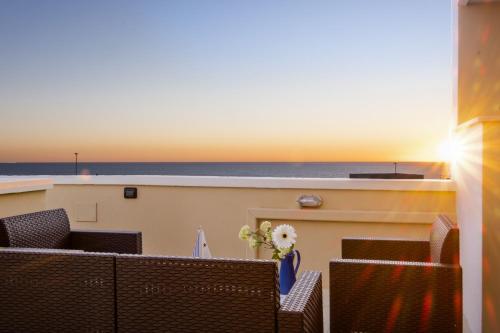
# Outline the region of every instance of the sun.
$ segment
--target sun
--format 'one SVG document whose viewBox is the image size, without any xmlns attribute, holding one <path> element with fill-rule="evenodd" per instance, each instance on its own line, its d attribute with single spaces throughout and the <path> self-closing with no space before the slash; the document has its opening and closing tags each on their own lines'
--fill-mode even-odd
<svg viewBox="0 0 500 333">
<path fill-rule="evenodd" d="M 438 157 L 441 161 L 451 163 L 456 163 L 460 158 L 462 154 L 462 150 L 459 141 L 456 137 L 450 137 L 444 141 L 439 145 L 438 150 Z"/>
</svg>

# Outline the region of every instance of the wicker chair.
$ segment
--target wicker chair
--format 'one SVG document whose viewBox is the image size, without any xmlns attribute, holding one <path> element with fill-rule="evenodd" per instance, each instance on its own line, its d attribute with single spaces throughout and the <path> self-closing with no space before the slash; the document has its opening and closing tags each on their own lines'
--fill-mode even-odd
<svg viewBox="0 0 500 333">
<path fill-rule="evenodd" d="M 71 231 L 67 214 L 62 208 L 0 219 L 0 332 L 37 332 L 115 332 L 115 261 L 116 253 L 142 253 L 141 232 L 133 232 Z M 109 253 L 90 253 L 92 252 L 111 252 Z"/>
<path fill-rule="evenodd" d="M 142 236 L 141 232 L 116 231 L 94 231 L 70 230 L 69 220 L 64 209 L 55 209 L 27 214 L 3 218 L 0 218 L 0 247 L 36 248 L 55 249 L 77 249 L 92 252 L 107 252 L 133 254 L 142 254 Z"/>
<path fill-rule="evenodd" d="M 26 249 L 12 248 L 0 248 L 0 332 L 46 333 L 59 332 L 114 332 L 115 322 L 115 304 L 114 255 L 69 250 Z"/>
<path fill-rule="evenodd" d="M 219 259 L 202 259 L 171 257 L 158 257 L 121 255 L 116 257 L 117 328 L 119 332 L 274 332 L 323 332 L 321 272 L 304 272 L 293 288 L 280 307 L 279 282 L 276 263 L 271 261 Z"/>
<path fill-rule="evenodd" d="M 351 238 L 342 240 L 342 259 L 332 260 L 330 264 L 330 304 L 331 332 L 462 332 L 462 272 L 459 262 L 459 230 L 446 216 L 439 216 L 433 225 L 429 241 L 421 241 L 361 238 L 357 239 Z"/>
</svg>

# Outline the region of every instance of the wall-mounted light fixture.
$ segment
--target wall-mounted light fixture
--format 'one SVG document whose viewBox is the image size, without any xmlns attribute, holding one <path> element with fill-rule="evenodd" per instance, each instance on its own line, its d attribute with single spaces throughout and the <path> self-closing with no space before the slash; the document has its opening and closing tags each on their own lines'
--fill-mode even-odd
<svg viewBox="0 0 500 333">
<path fill-rule="evenodd" d="M 300 206 L 302 208 L 318 208 L 322 205 L 323 201 L 321 197 L 316 195 L 301 195 L 297 200 L 297 202 Z"/>
</svg>

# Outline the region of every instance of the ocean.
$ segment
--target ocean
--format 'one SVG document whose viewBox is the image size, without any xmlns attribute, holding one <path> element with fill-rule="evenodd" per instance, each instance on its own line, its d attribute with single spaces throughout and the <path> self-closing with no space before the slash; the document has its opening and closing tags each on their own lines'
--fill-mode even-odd
<svg viewBox="0 0 500 333">
<path fill-rule="evenodd" d="M 350 173 L 393 173 L 395 169 L 395 163 L 345 162 L 312 163 L 224 163 L 200 162 L 196 163 L 180 162 L 131 162 L 98 163 L 92 162 L 78 162 L 77 174 L 104 175 L 173 175 L 196 176 L 226 176 L 249 177 L 287 177 L 310 178 L 348 178 Z M 75 163 L 0 163 L 0 175 L 75 175 Z M 429 162 L 401 162 L 396 164 L 397 173 L 406 173 L 423 174 L 424 178 L 433 179 L 447 178 L 448 174 L 446 164 Z"/>
</svg>

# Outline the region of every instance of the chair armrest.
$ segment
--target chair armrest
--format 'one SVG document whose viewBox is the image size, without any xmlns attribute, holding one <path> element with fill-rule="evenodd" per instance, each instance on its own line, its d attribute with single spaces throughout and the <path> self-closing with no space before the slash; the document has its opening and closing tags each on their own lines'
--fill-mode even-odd
<svg viewBox="0 0 500 333">
<path fill-rule="evenodd" d="M 296 282 L 280 308 L 278 315 L 278 320 L 279 332 L 293 333 L 296 332 L 323 332 L 323 317 L 322 294 L 322 283 L 321 272 L 306 271 L 302 274 L 300 279 Z"/>
<path fill-rule="evenodd" d="M 330 308 L 331 332 L 381 332 L 385 331 L 398 332 L 418 331 L 423 332 L 462 332 L 462 272 L 460 266 L 430 263 L 364 260 L 353 260 L 339 259 L 330 261 Z"/>
<path fill-rule="evenodd" d="M 142 254 L 142 233 L 134 231 L 98 231 L 94 230 L 90 231 L 86 230 L 72 230 L 70 236 L 71 248 L 92 252 L 110 252 L 122 254 Z"/>
<path fill-rule="evenodd" d="M 388 238 L 384 239 L 364 238 L 342 238 L 342 258 L 347 259 L 391 260 L 406 261 L 429 262 L 430 260 L 430 246 L 429 241 L 417 240 L 393 239 Z"/>
</svg>

